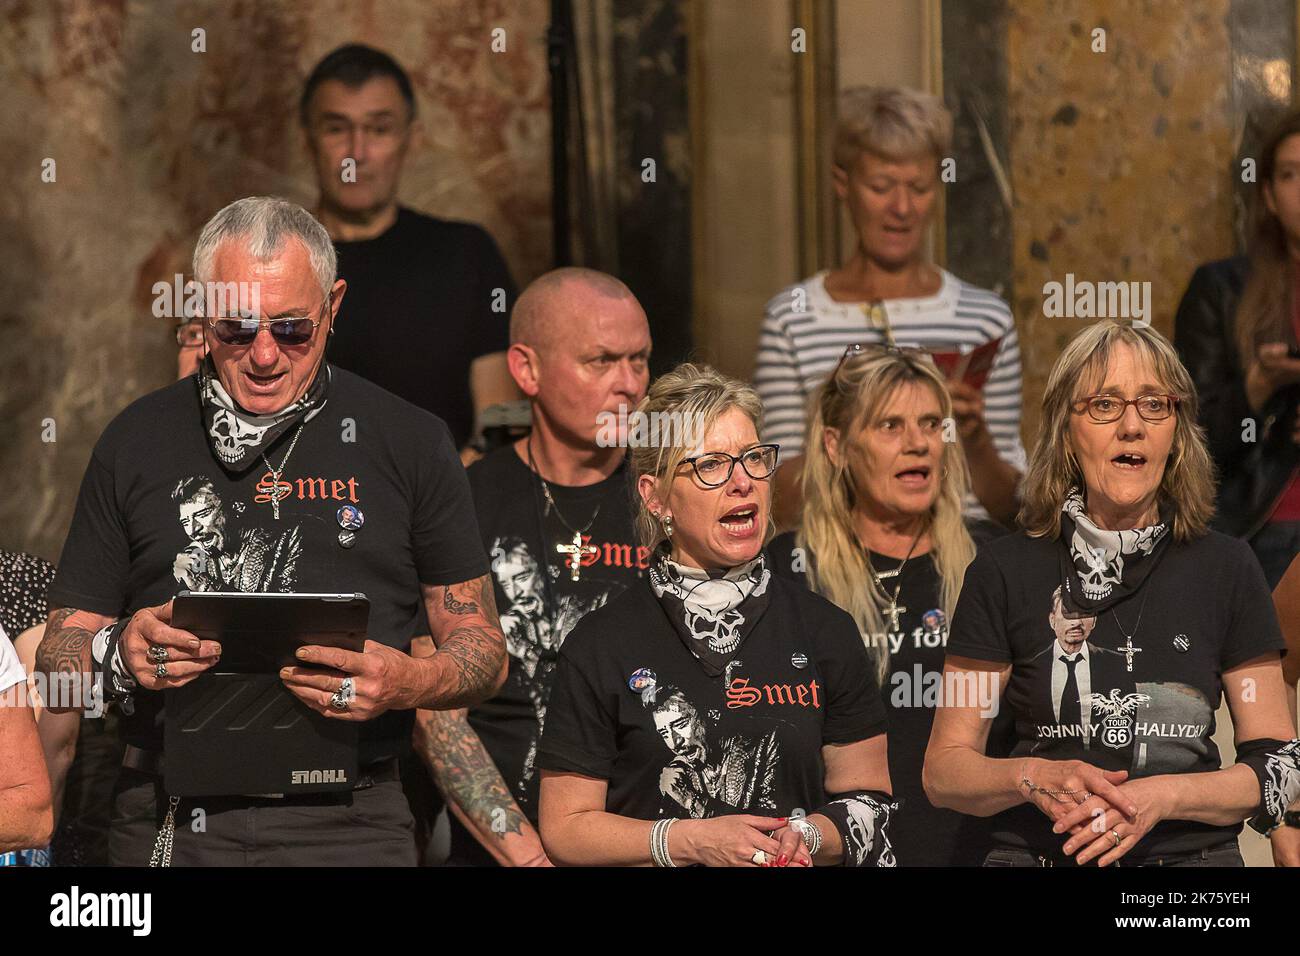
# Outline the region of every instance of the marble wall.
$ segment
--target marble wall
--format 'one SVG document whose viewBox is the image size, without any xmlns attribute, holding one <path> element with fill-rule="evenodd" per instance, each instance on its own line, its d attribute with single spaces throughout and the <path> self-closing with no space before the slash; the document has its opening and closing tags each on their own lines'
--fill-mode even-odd
<svg viewBox="0 0 1300 956">
<path fill-rule="evenodd" d="M 8 491 L 0 499 L 0 546 L 56 559 L 91 447 L 107 421 L 132 399 L 169 381 L 175 370 L 170 321 L 152 316 L 150 287 L 186 267 L 196 232 L 216 209 L 245 194 L 278 193 L 310 205 L 316 193 L 294 116 L 301 81 L 318 58 L 344 42 L 361 41 L 386 49 L 408 68 L 415 86 L 425 146 L 410 158 L 400 193 L 405 204 L 443 216 L 481 221 L 496 237 L 519 283 L 547 269 L 550 259 L 549 117 L 544 37 L 549 5 L 543 0 L 182 0 L 164 3 L 129 0 L 52 0 L 5 3 L 0 11 L 0 164 L 7 186 L 0 200 L 0 474 Z M 491 52 L 491 30 L 506 30 L 506 51 Z M 192 50 L 194 29 L 204 30 L 205 53 Z M 54 160 L 54 182 L 42 182 L 43 162 Z"/>
</svg>

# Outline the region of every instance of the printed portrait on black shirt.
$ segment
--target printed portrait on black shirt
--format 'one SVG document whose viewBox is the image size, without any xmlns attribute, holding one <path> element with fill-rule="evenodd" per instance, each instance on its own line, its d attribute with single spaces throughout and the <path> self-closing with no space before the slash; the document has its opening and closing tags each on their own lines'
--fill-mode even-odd
<svg viewBox="0 0 1300 956">
<path fill-rule="evenodd" d="M 779 753 L 775 722 L 753 718 L 737 718 L 727 730 L 737 730 L 736 723 L 746 725 L 743 732 L 724 733 L 719 726 L 721 714 L 716 711 L 706 717 L 674 684 L 652 685 L 641 692 L 642 705 L 651 713 L 656 728 L 671 756 L 660 774 L 660 793 L 666 798 L 662 815 L 671 816 L 685 812 L 688 817 L 696 818 L 745 811 L 776 810 L 773 784 Z"/>
<path fill-rule="evenodd" d="M 172 571 L 177 582 L 190 591 L 288 592 L 294 589 L 296 564 L 301 552 L 301 532 L 297 525 L 275 533 L 253 526 L 240 527 L 241 522 L 235 513 L 244 511 L 243 502 L 235 502 L 229 510 L 209 477 L 199 475 L 181 479 L 170 495 L 178 508 L 180 525 L 189 540 L 176 557 Z"/>
<path fill-rule="evenodd" d="M 1070 750 L 1104 760 L 1107 766 L 1147 774 L 1187 770 L 1206 755 L 1203 739 L 1210 727 L 1212 708 L 1200 690 L 1181 682 L 1136 682 L 1129 667 L 1126 643 L 1103 626 L 1106 636 L 1101 642 L 1093 639 L 1098 629 L 1098 618 L 1075 608 L 1059 586 L 1054 590 L 1047 622 L 1053 636 L 1050 644 L 1028 663 L 1035 672 L 1034 685 L 1047 690 L 1037 692 L 1035 742 L 1029 752 L 1049 751 L 1056 757 Z M 1141 648 L 1134 647 L 1133 655 L 1141 654 Z"/>
</svg>

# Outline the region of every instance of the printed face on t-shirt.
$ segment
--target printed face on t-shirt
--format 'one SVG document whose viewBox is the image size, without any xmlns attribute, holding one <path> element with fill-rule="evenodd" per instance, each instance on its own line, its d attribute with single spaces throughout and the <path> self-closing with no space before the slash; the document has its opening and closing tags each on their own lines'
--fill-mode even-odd
<svg viewBox="0 0 1300 956">
<path fill-rule="evenodd" d="M 706 754 L 705 729 L 697 711 L 679 691 L 671 695 L 654 709 L 653 714 L 656 728 L 667 746 L 676 756 L 688 760 L 702 760 Z"/>
<path fill-rule="evenodd" d="M 213 552 L 219 552 L 224 548 L 225 526 L 225 516 L 220 500 L 209 487 L 206 491 L 201 490 L 192 497 L 181 502 L 179 506 L 180 522 L 190 540 Z"/>
<path fill-rule="evenodd" d="M 372 213 L 394 203 L 403 164 L 416 131 L 409 109 L 395 80 L 388 76 L 376 76 L 353 88 L 338 80 L 327 80 L 317 87 L 308 106 L 307 137 L 321 194 L 327 205 L 353 214 Z"/>
<path fill-rule="evenodd" d="M 1052 607 L 1049 617 L 1049 623 L 1062 649 L 1071 654 L 1076 653 L 1089 638 L 1096 624 L 1096 618 L 1085 614 L 1073 608 L 1064 608 L 1061 589 L 1059 586 L 1054 593 Z"/>
<path fill-rule="evenodd" d="M 535 621 L 543 615 L 543 588 L 538 565 L 521 545 L 501 556 L 495 564 L 494 573 L 509 603 L 510 610 L 515 614 Z"/>
<path fill-rule="evenodd" d="M 220 342 L 210 326 L 205 333 L 216 373 L 228 394 L 238 405 L 256 416 L 281 412 L 305 393 L 323 359 L 329 329 L 347 286 L 341 279 L 334 284 L 329 308 L 303 242 L 287 238 L 273 259 L 260 260 L 253 256 L 245 239 L 235 238 L 221 243 L 213 256 L 211 280 L 227 288 L 250 289 L 249 298 L 258 304 L 264 319 L 311 318 L 319 323 L 308 341 L 300 345 L 284 345 L 275 340 L 268 327 L 261 327 L 253 341 L 245 346 Z M 238 318 L 241 306 L 219 303 L 210 295 L 206 312 L 211 319 Z"/>
</svg>

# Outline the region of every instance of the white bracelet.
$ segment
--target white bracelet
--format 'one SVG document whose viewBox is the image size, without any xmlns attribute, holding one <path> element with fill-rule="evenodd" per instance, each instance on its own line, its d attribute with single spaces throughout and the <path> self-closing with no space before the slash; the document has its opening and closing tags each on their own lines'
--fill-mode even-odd
<svg viewBox="0 0 1300 956">
<path fill-rule="evenodd" d="M 820 829 L 805 817 L 791 817 L 788 821 L 788 825 L 799 832 L 802 840 L 811 858 L 815 857 L 821 848 L 823 840 Z"/>
<path fill-rule="evenodd" d="M 676 818 L 668 818 L 656 821 L 652 826 L 650 833 L 650 846 L 652 861 L 656 867 L 676 867 L 668 851 L 668 833 L 672 824 L 676 822 Z"/>
</svg>

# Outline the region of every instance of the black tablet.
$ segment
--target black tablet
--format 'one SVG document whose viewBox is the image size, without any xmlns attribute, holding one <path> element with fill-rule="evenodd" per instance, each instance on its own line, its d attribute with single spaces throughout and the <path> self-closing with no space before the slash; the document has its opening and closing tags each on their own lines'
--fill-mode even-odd
<svg viewBox="0 0 1300 956">
<path fill-rule="evenodd" d="M 223 645 L 220 663 L 185 686 L 165 690 L 164 745 L 164 786 L 171 796 L 205 796 L 239 794 L 277 794 L 350 790 L 356 781 L 358 724 L 317 714 L 285 688 L 277 673 L 282 666 L 300 664 L 293 655 L 298 647 L 311 644 L 364 651 L 369 605 L 364 594 L 309 594 L 182 592 L 173 603 L 172 625 Z"/>
<path fill-rule="evenodd" d="M 220 643 L 223 652 L 217 669 L 226 673 L 277 673 L 281 667 L 299 664 L 294 654 L 299 647 L 313 645 L 343 648 L 362 653 L 367 632 L 369 604 L 365 594 L 198 592 L 182 591 L 173 601 L 172 626 Z"/>
</svg>

